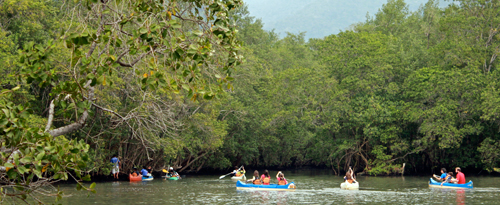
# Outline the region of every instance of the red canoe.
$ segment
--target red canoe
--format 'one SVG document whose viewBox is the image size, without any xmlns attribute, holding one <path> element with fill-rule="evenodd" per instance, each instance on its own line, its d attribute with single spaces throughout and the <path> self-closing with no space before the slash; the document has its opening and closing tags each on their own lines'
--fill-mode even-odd
<svg viewBox="0 0 500 205">
<path fill-rule="evenodd" d="M 142 175 L 136 176 L 135 177 L 133 176 L 131 175 L 133 174 L 129 174 L 129 180 L 132 182 L 138 181 L 142 181 Z"/>
</svg>

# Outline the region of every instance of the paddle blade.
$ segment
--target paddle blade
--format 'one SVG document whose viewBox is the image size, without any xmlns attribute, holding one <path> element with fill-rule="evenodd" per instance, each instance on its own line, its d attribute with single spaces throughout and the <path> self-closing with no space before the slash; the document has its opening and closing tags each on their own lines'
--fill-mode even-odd
<svg viewBox="0 0 500 205">
<path fill-rule="evenodd" d="M 227 175 L 223 175 L 218 178 L 221 179 L 225 177 Z"/>
<path fill-rule="evenodd" d="M 168 171 L 164 169 L 161 170 L 165 173 L 168 173 Z"/>
</svg>

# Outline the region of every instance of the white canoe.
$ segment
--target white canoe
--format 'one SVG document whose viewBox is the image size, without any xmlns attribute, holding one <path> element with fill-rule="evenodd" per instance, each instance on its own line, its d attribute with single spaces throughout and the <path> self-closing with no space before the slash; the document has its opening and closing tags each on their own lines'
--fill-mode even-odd
<svg viewBox="0 0 500 205">
<path fill-rule="evenodd" d="M 242 180 L 246 180 L 246 179 L 245 175 L 241 175 L 243 176 L 239 176 L 237 177 L 235 176 L 231 177 L 231 179 L 237 181 Z"/>
<path fill-rule="evenodd" d="M 359 182 L 351 183 L 353 184 L 346 182 L 342 183 L 341 183 L 340 187 L 342 188 L 340 189 L 346 189 L 350 190 L 355 189 L 359 189 Z"/>
</svg>

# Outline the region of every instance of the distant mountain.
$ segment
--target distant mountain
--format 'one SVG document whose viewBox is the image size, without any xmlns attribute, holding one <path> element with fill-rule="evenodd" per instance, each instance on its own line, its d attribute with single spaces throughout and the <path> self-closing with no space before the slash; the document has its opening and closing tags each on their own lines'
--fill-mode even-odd
<svg viewBox="0 0 500 205">
<path fill-rule="evenodd" d="M 372 17 L 383 5 L 387 3 L 387 0 L 246 0 L 251 16 L 262 19 L 264 25 L 264 29 L 269 30 L 273 29 L 282 37 L 286 36 L 286 32 L 297 33 L 306 31 L 306 38 L 321 38 L 325 36 L 338 33 L 341 30 L 345 30 L 352 24 L 365 21 L 367 12 Z M 427 0 L 406 0 L 410 10 L 414 11 L 427 2 Z M 445 2 L 441 1 L 440 5 L 444 7 L 450 3 L 450 1 Z"/>
</svg>

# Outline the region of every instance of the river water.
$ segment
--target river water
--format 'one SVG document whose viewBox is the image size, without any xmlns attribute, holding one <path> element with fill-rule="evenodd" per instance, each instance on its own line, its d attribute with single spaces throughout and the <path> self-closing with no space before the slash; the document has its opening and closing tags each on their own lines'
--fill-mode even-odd
<svg viewBox="0 0 500 205">
<path fill-rule="evenodd" d="M 235 184 L 229 177 L 219 180 L 219 175 L 188 176 L 178 181 L 167 181 L 159 179 L 149 182 L 139 182 L 133 183 L 125 181 L 97 183 L 96 189 L 98 193 L 87 196 L 87 192 L 75 191 L 75 185 L 66 184 L 60 185 L 60 189 L 67 195 L 72 195 L 62 199 L 61 204 L 500 204 L 500 177 L 466 177 L 467 181 L 471 180 L 475 183 L 473 190 L 460 190 L 432 188 L 428 188 L 429 177 L 417 177 L 413 176 L 397 177 L 384 177 L 358 176 L 360 190 L 343 190 L 339 188 L 342 178 L 322 171 L 300 170 L 284 172 L 288 182 L 295 182 L 297 188 L 295 192 L 255 191 L 237 191 Z M 276 171 L 271 171 L 271 175 L 276 175 Z M 250 171 L 246 177 L 251 176 Z M 276 183 L 274 176 L 272 181 Z"/>
</svg>

